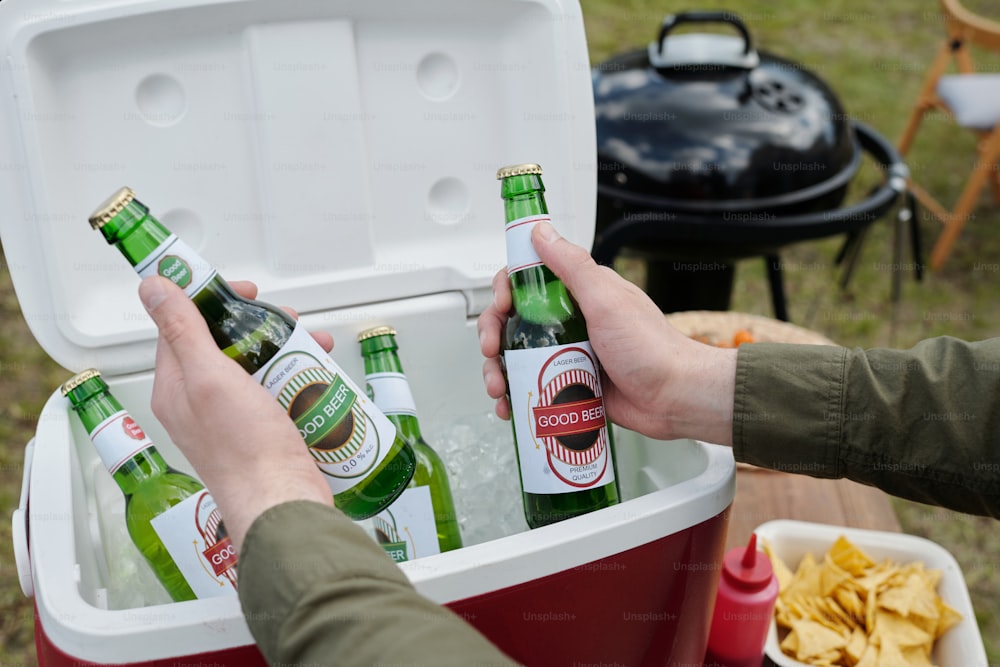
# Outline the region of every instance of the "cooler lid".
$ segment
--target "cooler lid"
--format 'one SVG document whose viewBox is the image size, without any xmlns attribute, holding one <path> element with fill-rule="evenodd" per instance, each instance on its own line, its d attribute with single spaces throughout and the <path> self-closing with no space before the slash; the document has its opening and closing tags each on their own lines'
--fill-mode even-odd
<svg viewBox="0 0 1000 667">
<path fill-rule="evenodd" d="M 57 362 L 71 370 L 94 366 L 118 374 L 153 367 L 156 331 L 137 298 L 138 279 L 121 255 L 87 224 L 88 214 L 113 191 L 128 184 L 156 216 L 230 278 L 255 280 L 265 300 L 294 307 L 303 313 L 332 311 L 426 294 L 461 291 L 475 316 L 490 301 L 490 278 L 505 262 L 502 207 L 495 172 L 500 165 L 536 161 L 543 166 L 549 206 L 561 233 L 588 248 L 593 241 L 596 194 L 596 153 L 590 69 L 580 8 L 575 0 L 397 0 L 364 3 L 331 0 L 3 0 L 0 9 L 0 189 L 0 236 L 24 316 L 38 341 Z"/>
</svg>

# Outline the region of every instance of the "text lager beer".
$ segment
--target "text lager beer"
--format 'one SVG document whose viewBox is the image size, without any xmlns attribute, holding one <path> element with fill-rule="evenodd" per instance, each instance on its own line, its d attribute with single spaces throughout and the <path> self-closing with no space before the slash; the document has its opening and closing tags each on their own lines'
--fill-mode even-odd
<svg viewBox="0 0 1000 667">
<path fill-rule="evenodd" d="M 600 381 L 599 365 L 588 340 L 586 323 L 563 283 L 541 262 L 530 241 L 531 230 L 539 221 L 550 221 L 539 166 L 533 163 L 504 167 L 497 172 L 505 211 L 507 256 L 514 311 L 507 324 L 503 359 L 527 523 L 532 529 L 616 504 L 619 498 L 610 429 L 606 419 Z"/>
<path fill-rule="evenodd" d="M 198 480 L 169 466 L 145 433 L 114 397 L 98 371 L 90 369 L 75 376 L 62 385 L 62 391 L 85 428 L 102 461 L 125 496 L 125 518 L 129 535 L 171 597 L 176 601 L 235 594 L 237 583 L 236 572 L 237 552 L 225 531 L 216 503 Z"/>
<path fill-rule="evenodd" d="M 440 457 L 424 440 L 418 421 L 414 399 L 397 352 L 396 331 L 387 325 L 361 331 L 358 336 L 364 361 L 367 387 L 370 397 L 396 426 L 402 436 L 412 447 L 416 456 L 416 469 L 407 489 L 385 510 L 372 519 L 377 540 L 395 561 L 400 562 L 460 548 L 462 541 L 446 469 Z"/>
<path fill-rule="evenodd" d="M 199 308 L 220 350 L 236 361 L 274 396 L 293 420 L 332 491 L 335 505 L 352 519 L 365 519 L 382 510 L 404 490 L 413 473 L 415 462 L 413 450 L 397 433 L 394 426 L 300 325 L 280 308 L 238 296 L 216 270 L 154 218 L 129 188 L 121 188 L 90 216 L 91 225 L 102 232 L 109 244 L 114 244 L 142 277 L 161 274 L 182 288 Z"/>
</svg>

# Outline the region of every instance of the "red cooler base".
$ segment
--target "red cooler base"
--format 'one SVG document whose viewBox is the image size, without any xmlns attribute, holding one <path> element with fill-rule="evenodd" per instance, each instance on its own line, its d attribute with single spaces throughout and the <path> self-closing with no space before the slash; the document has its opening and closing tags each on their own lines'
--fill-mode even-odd
<svg viewBox="0 0 1000 667">
<path fill-rule="evenodd" d="M 728 527 L 728 511 L 701 523 L 636 548 L 562 572 L 513 587 L 450 603 L 450 607 L 515 659 L 529 666 L 642 665 L 702 665 Z"/>
<path fill-rule="evenodd" d="M 628 551 L 513 587 L 453 602 L 447 605 L 515 659 L 529 666 L 588 665 L 700 665 L 704 655 L 728 524 L 727 511 L 704 522 Z M 166 667 L 221 665 L 264 667 L 266 663 L 256 646 L 250 645 L 194 655 L 186 655 L 147 661 L 115 664 Z M 40 667 L 85 667 L 99 665 L 67 654 L 54 646 L 47 636 L 35 611 L 35 643 Z"/>
</svg>

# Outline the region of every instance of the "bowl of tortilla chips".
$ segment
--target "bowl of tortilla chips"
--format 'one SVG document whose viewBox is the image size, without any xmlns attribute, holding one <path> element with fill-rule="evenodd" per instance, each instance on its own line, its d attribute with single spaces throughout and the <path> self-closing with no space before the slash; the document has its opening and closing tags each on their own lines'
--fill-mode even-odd
<svg viewBox="0 0 1000 667">
<path fill-rule="evenodd" d="M 953 556 L 938 544 L 917 536 L 790 520 L 774 520 L 758 526 L 755 532 L 773 564 L 780 590 L 764 652 L 771 661 L 782 667 L 818 666 L 877 667 L 887 666 L 988 667 L 987 658 L 963 574 Z"/>
</svg>

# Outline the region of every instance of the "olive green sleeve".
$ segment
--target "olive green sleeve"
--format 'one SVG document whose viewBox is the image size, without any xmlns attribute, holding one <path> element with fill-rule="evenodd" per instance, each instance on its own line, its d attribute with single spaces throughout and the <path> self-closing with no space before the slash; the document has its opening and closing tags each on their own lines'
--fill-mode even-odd
<svg viewBox="0 0 1000 667">
<path fill-rule="evenodd" d="M 832 478 L 845 477 L 883 489 L 890 494 L 965 512 L 1000 517 L 1000 338 L 973 343 L 943 336 L 923 341 L 910 350 L 866 350 L 834 347 L 756 343 L 739 347 L 734 404 L 733 449 L 737 460 L 773 469 Z"/>
<path fill-rule="evenodd" d="M 394 664 L 440 666 L 479 664 L 484 665 L 516 664 L 457 615 L 418 594 L 401 571 L 366 533 L 335 509 L 315 502 L 299 501 L 275 506 L 253 521 L 245 539 L 239 561 L 239 595 L 247 623 L 264 656 L 273 664 L 364 666 Z"/>
</svg>

